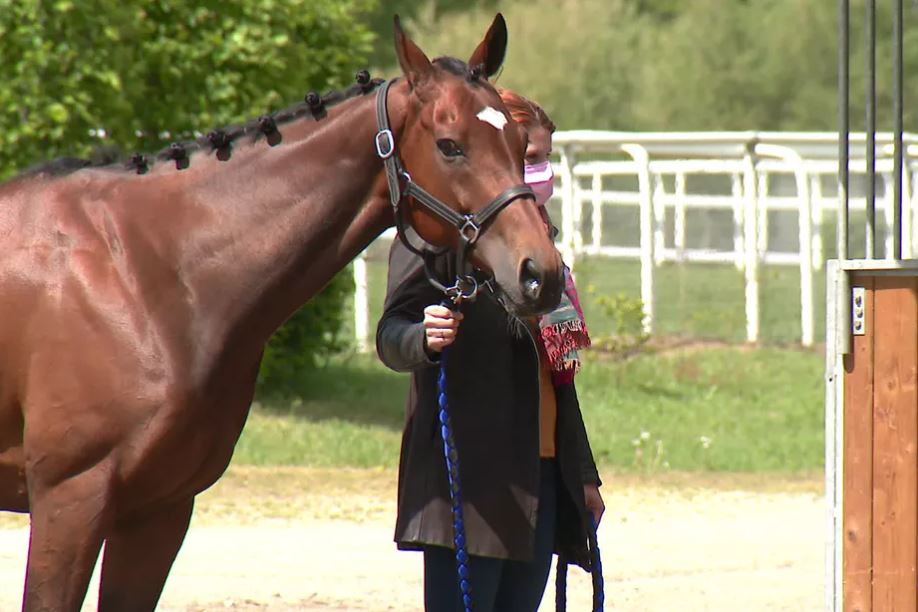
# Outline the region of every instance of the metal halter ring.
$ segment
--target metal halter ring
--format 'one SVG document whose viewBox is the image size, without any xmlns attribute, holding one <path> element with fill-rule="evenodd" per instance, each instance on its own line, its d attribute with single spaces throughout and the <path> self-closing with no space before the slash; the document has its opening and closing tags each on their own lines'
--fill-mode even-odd
<svg viewBox="0 0 918 612">
<path fill-rule="evenodd" d="M 445 289 L 446 294 L 455 304 L 459 304 L 465 300 L 472 300 L 476 297 L 480 290 L 479 282 L 472 276 L 466 275 L 467 276 L 457 277 L 454 285 Z"/>
<path fill-rule="evenodd" d="M 465 224 L 458 230 L 462 236 L 468 244 L 474 244 L 478 239 L 481 229 L 475 222 L 472 215 L 465 215 Z"/>
</svg>

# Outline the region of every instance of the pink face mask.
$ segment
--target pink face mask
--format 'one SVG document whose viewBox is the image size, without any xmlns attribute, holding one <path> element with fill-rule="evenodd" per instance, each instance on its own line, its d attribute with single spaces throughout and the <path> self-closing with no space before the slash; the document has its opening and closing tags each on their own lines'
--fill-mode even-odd
<svg viewBox="0 0 918 612">
<path fill-rule="evenodd" d="M 543 206 L 551 196 L 553 192 L 554 177 L 550 161 L 546 160 L 547 161 L 536 164 L 526 164 L 524 168 L 524 180 L 532 189 L 535 195 L 535 200 L 538 205 Z"/>
</svg>

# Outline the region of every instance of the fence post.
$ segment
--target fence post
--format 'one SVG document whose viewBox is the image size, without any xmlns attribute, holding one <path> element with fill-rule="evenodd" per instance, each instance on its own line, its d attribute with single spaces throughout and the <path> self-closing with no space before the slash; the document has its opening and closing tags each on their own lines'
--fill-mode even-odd
<svg viewBox="0 0 918 612">
<path fill-rule="evenodd" d="M 743 189 L 741 176 L 737 173 L 731 174 L 731 192 L 734 199 L 732 208 L 734 228 L 733 240 L 734 246 L 734 266 L 738 271 L 742 271 L 745 267 L 744 254 L 745 250 L 743 232 Z"/>
<path fill-rule="evenodd" d="M 894 226 L 894 220 L 895 216 L 894 207 L 895 205 L 893 195 L 894 184 L 892 175 L 883 171 L 882 178 L 884 189 L 882 201 L 886 233 L 884 243 L 884 256 L 887 260 L 896 258 L 894 254 L 895 231 Z"/>
<path fill-rule="evenodd" d="M 801 308 L 801 345 L 812 346 L 814 339 L 813 278 L 812 245 L 813 235 L 811 202 L 808 173 L 801 156 L 791 148 L 779 145 L 759 143 L 755 147 L 755 154 L 772 156 L 781 159 L 793 168 L 798 201 L 799 257 Z"/>
<path fill-rule="evenodd" d="M 573 173 L 573 163 L 571 169 L 571 197 L 573 217 L 573 223 L 574 231 L 572 235 L 573 241 L 573 253 L 578 254 L 583 253 L 583 237 L 582 233 L 583 225 L 582 221 L 583 211 L 583 195 L 579 180 Z"/>
<path fill-rule="evenodd" d="M 665 188 L 662 175 L 653 173 L 650 176 L 652 186 L 653 220 L 653 245 L 654 261 L 656 265 L 663 263 L 665 259 Z"/>
<path fill-rule="evenodd" d="M 902 213 L 902 259 L 910 259 L 914 256 L 912 252 L 912 235 L 915 211 L 914 207 L 915 203 L 914 196 L 912 190 L 914 183 L 912 179 L 912 173 L 908 171 L 908 151 L 906 150 L 903 156 L 904 158 L 903 163 L 905 167 L 902 172 L 902 204 L 903 208 Z"/>
<path fill-rule="evenodd" d="M 686 227 L 686 205 L 685 201 L 686 189 L 686 183 L 685 172 L 676 172 L 674 189 L 675 197 L 674 222 L 674 242 L 677 261 L 683 262 L 686 239 L 685 233 Z"/>
<path fill-rule="evenodd" d="M 756 230 L 756 247 L 758 256 L 760 259 L 764 257 L 768 250 L 768 206 L 769 184 L 768 186 L 769 174 L 763 171 L 757 174 L 757 192 L 755 212 L 757 225 Z"/>
<path fill-rule="evenodd" d="M 757 192 L 758 180 L 752 151 L 747 149 L 743 159 L 744 164 L 743 183 L 745 213 L 744 217 L 745 233 L 745 250 L 746 254 L 744 270 L 745 284 L 745 296 L 747 331 L 747 341 L 751 343 L 757 342 L 759 331 L 759 316 L 758 249 L 757 228 L 758 224 L 757 213 Z"/>
<path fill-rule="evenodd" d="M 812 207 L 812 228 L 813 228 L 811 249 L 812 253 L 812 265 L 814 270 L 821 270 L 823 267 L 823 262 L 825 258 L 823 241 L 821 233 L 824 218 L 822 200 L 823 196 L 822 192 L 821 175 L 815 173 L 810 176 L 810 192 Z"/>
<path fill-rule="evenodd" d="M 572 159 L 573 155 L 572 146 L 562 146 L 560 152 L 560 167 L 562 214 L 562 229 L 561 251 L 563 259 L 572 271 L 575 266 L 575 242 L 574 235 L 575 231 L 574 212 L 574 188 L 573 183 L 575 179 L 572 169 L 573 163 Z"/>
<path fill-rule="evenodd" d="M 801 345 L 808 347 L 812 346 L 814 342 L 814 313 L 813 258 L 812 250 L 813 232 L 811 201 L 807 171 L 798 155 L 798 167 L 795 171 L 797 182 L 798 196 L 801 202 L 799 214 L 800 258 L 801 302 Z"/>
<path fill-rule="evenodd" d="M 354 327 L 356 344 L 359 352 L 364 353 L 370 352 L 369 334 L 368 278 L 367 274 L 366 251 L 363 251 L 354 261 L 353 270 L 355 286 L 354 301 Z"/>
<path fill-rule="evenodd" d="M 913 257 L 912 244 L 913 221 L 914 209 L 914 196 L 912 192 L 913 184 L 912 176 L 907 167 L 908 163 L 907 148 L 904 157 L 904 162 L 907 166 L 903 171 L 903 183 L 902 188 L 904 209 L 902 213 L 901 221 L 902 257 L 907 259 Z"/>
<path fill-rule="evenodd" d="M 649 156 L 645 148 L 636 144 L 629 143 L 621 145 L 621 149 L 635 160 L 638 167 L 638 179 L 640 198 L 641 295 L 644 317 L 643 325 L 645 333 L 652 333 L 654 326 L 654 284 L 653 221 L 653 197 L 651 180 L 649 168 Z"/>
<path fill-rule="evenodd" d="M 602 176 L 597 172 L 593 172 L 591 187 L 592 193 L 592 225 L 591 232 L 592 250 L 597 255 L 600 251 L 602 240 L 602 202 Z"/>
</svg>

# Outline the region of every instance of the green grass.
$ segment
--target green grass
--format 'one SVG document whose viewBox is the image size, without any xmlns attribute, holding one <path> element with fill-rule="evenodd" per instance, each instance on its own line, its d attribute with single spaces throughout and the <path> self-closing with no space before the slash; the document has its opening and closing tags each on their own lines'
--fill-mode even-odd
<svg viewBox="0 0 918 612">
<path fill-rule="evenodd" d="M 582 407 L 596 459 L 603 466 L 620 471 L 700 471 L 803 472 L 821 468 L 823 449 L 821 356 L 815 352 L 775 348 L 754 349 L 715 347 L 643 355 L 626 361 L 612 361 L 590 354 L 578 381 Z M 357 356 L 338 360 L 302 378 L 293 398 L 260 397 L 237 447 L 234 464 L 375 467 L 395 467 L 397 463 L 408 377 L 385 370 L 373 357 Z M 702 437 L 710 440 L 706 449 Z"/>
<path fill-rule="evenodd" d="M 735 348 L 710 348 L 643 356 L 626 362 L 588 361 L 577 383 L 581 404 L 597 463 L 628 470 L 663 469 L 729 471 L 806 471 L 821 468 L 823 457 L 823 412 L 822 359 L 817 353 L 773 348 L 750 350 Z"/>
</svg>

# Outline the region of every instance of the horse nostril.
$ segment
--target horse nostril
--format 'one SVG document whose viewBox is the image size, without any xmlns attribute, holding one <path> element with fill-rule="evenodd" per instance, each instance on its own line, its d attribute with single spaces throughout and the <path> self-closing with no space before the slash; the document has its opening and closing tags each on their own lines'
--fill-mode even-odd
<svg viewBox="0 0 918 612">
<path fill-rule="evenodd" d="M 530 259 L 526 259 L 521 267 L 520 280 L 523 295 L 528 299 L 535 302 L 540 296 L 543 285 L 543 275 L 541 269 Z"/>
</svg>

